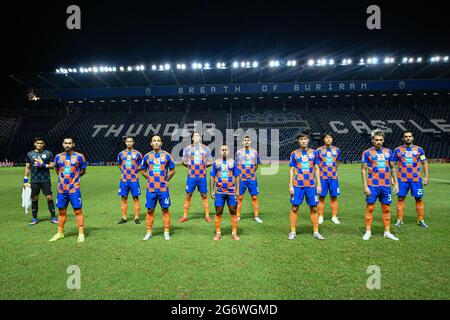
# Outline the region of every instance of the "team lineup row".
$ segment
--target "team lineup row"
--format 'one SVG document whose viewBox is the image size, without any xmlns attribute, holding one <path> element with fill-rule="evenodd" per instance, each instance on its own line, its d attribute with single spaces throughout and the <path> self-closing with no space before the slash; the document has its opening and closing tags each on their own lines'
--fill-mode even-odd
<svg viewBox="0 0 450 320">
<path fill-rule="evenodd" d="M 178 222 L 187 222 L 193 192 L 197 189 L 200 193 L 206 221 L 211 222 L 208 197 L 207 168 L 210 167 L 210 196 L 214 199 L 215 213 L 215 240 L 221 240 L 221 222 L 225 203 L 230 211 L 232 230 L 232 239 L 239 240 L 238 225 L 244 195 L 248 188 L 256 222 L 264 223 L 259 214 L 258 184 L 256 173 L 261 162 L 257 151 L 251 147 L 250 136 L 244 136 L 243 147 L 237 151 L 235 157 L 230 157 L 230 151 L 227 145 L 220 146 L 218 158 L 214 160 L 208 147 L 202 144 L 200 132 L 193 132 L 192 144 L 183 149 L 183 164 L 188 170 L 183 216 Z M 403 225 L 405 198 L 409 191 L 415 199 L 419 227 L 428 228 L 424 220 L 423 186 L 428 184 L 429 176 L 426 157 L 422 148 L 413 144 L 414 138 L 411 131 L 403 132 L 403 144 L 393 151 L 383 147 L 384 135 L 383 131 L 373 131 L 372 136 L 372 147 L 363 152 L 361 171 L 364 193 L 366 197 L 366 211 L 365 215 L 366 231 L 362 239 L 370 240 L 374 206 L 378 199 L 381 204 L 385 239 L 398 240 L 390 231 L 390 207 L 392 200 L 391 185 L 393 193 L 398 196 L 396 226 Z M 84 220 L 80 187 L 80 177 L 86 173 L 86 163 L 83 154 L 74 151 L 75 143 L 73 137 L 66 137 L 63 141 L 64 152 L 53 157 L 50 151 L 44 150 L 45 142 L 40 137 L 34 140 L 35 149 L 27 154 L 24 182 L 24 187 L 31 187 L 31 195 L 33 219 L 31 225 L 37 224 L 38 198 L 41 189 L 46 196 L 53 223 L 58 224 L 58 231 L 49 241 L 64 239 L 64 227 L 69 203 L 73 207 L 79 231 L 78 242 L 84 242 Z M 340 193 L 337 173 L 340 160 L 340 149 L 333 145 L 333 136 L 329 133 L 322 134 L 323 145 L 316 150 L 309 147 L 309 134 L 303 133 L 296 138 L 300 148 L 292 152 L 289 163 L 290 225 L 289 240 L 295 240 L 299 206 L 305 201 L 309 207 L 314 239 L 325 240 L 319 232 L 319 226 L 323 221 L 325 197 L 330 196 L 333 223 L 340 224 L 338 216 L 338 197 Z M 118 224 L 127 223 L 128 195 L 133 195 L 134 221 L 139 225 L 140 201 L 139 173 L 146 178 L 146 233 L 143 240 L 151 240 L 155 209 L 158 203 L 161 207 L 164 230 L 164 239 L 170 240 L 170 205 L 169 182 L 175 174 L 175 164 L 171 155 L 162 149 L 162 137 L 156 133 L 150 139 L 152 151 L 144 155 L 134 149 L 134 137 L 125 138 L 126 149 L 118 153 L 117 160 L 121 173 L 119 191 L 122 217 Z M 59 214 L 56 218 L 50 182 L 50 169 L 54 169 L 58 176 L 58 188 L 56 205 Z M 421 178 L 421 166 L 423 166 L 425 177 Z M 28 178 L 31 172 L 31 184 Z"/>
</svg>

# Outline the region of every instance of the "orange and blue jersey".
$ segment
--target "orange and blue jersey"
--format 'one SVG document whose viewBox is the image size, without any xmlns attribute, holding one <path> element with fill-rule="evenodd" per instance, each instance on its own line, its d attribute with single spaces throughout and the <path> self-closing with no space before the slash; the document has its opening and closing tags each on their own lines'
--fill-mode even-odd
<svg viewBox="0 0 450 320">
<path fill-rule="evenodd" d="M 319 160 L 319 165 L 320 179 L 326 180 L 331 179 L 337 179 L 337 167 L 338 163 L 341 159 L 341 152 L 339 148 L 332 146 L 329 148 L 322 146 L 316 149 Z"/>
<path fill-rule="evenodd" d="M 133 149 L 132 151 L 124 150 L 119 153 L 117 157 L 117 163 L 119 164 L 121 172 L 121 182 L 137 182 L 141 163 L 142 161 L 142 154 L 138 151 Z"/>
<path fill-rule="evenodd" d="M 390 175 L 391 175 L 390 169 L 390 165 L 393 160 L 393 151 L 387 148 L 376 149 L 373 147 L 369 149 L 364 151 L 362 155 L 362 163 L 367 164 L 368 168 L 368 186 L 377 187 L 390 187 L 391 185 Z"/>
<path fill-rule="evenodd" d="M 147 191 L 153 193 L 165 193 L 168 189 L 168 185 L 167 181 L 169 170 L 175 168 L 175 164 L 173 161 L 172 157 L 168 152 L 164 151 L 159 152 L 151 151 L 144 156 L 141 166 L 141 170 L 147 171 L 149 177 L 147 181 Z"/>
<path fill-rule="evenodd" d="M 188 168 L 188 178 L 206 178 L 207 163 L 211 161 L 211 153 L 210 149 L 206 146 L 202 144 L 196 146 L 193 144 L 186 147 L 183 151 L 183 161 L 187 162 Z"/>
<path fill-rule="evenodd" d="M 212 164 L 212 168 L 210 174 L 211 177 L 214 177 L 216 185 L 216 193 L 221 194 L 225 194 L 234 195 L 236 192 L 236 178 L 241 174 L 236 162 L 233 159 L 229 160 L 218 159 Z"/>
<path fill-rule="evenodd" d="M 241 172 L 240 177 L 241 181 L 245 181 L 249 180 L 256 181 L 256 169 L 257 165 L 261 164 L 260 158 L 258 152 L 254 149 L 250 148 L 248 149 L 242 148 L 237 151 L 235 157 L 238 167 Z"/>
<path fill-rule="evenodd" d="M 291 153 L 289 166 L 295 168 L 295 173 L 293 187 L 315 187 L 314 168 L 316 164 L 319 164 L 319 159 L 316 150 L 309 148 L 305 150 L 297 149 Z"/>
<path fill-rule="evenodd" d="M 80 171 L 86 168 L 87 164 L 86 164 L 84 155 L 80 153 L 76 152 L 72 152 L 69 154 L 64 152 L 57 155 L 54 161 L 56 169 L 58 173 L 58 193 L 63 194 L 75 194 L 80 188 Z"/>
<path fill-rule="evenodd" d="M 394 154 L 393 161 L 397 162 L 398 168 L 398 178 L 400 182 L 421 182 L 421 171 L 420 173 L 421 162 L 427 161 L 424 151 L 421 147 L 414 145 L 410 147 L 402 146 L 398 147 L 394 150 Z"/>
</svg>

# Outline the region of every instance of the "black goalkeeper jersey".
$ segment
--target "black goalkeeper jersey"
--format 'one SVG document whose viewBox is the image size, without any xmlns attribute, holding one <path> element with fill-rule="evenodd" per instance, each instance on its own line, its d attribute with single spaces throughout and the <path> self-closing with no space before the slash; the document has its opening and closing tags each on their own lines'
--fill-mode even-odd
<svg viewBox="0 0 450 320">
<path fill-rule="evenodd" d="M 54 161 L 53 154 L 49 151 L 45 150 L 41 152 L 37 152 L 34 150 L 27 153 L 26 163 L 29 163 L 31 167 L 31 183 L 37 183 L 50 182 L 50 173 L 48 168 L 42 167 L 40 168 L 35 165 L 35 161 L 38 159 L 42 160 L 44 165 Z"/>
</svg>

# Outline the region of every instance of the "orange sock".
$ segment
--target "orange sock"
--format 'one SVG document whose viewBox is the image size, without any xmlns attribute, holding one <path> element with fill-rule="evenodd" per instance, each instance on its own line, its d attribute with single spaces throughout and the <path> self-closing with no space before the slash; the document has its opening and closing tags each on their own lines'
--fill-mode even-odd
<svg viewBox="0 0 450 320">
<path fill-rule="evenodd" d="M 422 221 L 424 218 L 424 204 L 422 199 L 418 200 L 416 200 L 416 209 L 418 216 L 418 221 Z"/>
<path fill-rule="evenodd" d="M 338 213 L 338 202 L 337 198 L 331 198 L 331 205 L 332 217 L 337 217 Z"/>
<path fill-rule="evenodd" d="M 170 212 L 168 209 L 167 212 L 163 213 L 163 216 L 162 219 L 163 217 L 164 232 L 169 232 L 170 228 Z"/>
<path fill-rule="evenodd" d="M 202 196 L 202 203 L 205 213 L 206 216 L 209 216 L 210 215 L 209 208 L 209 203 L 208 196 L 206 195 L 204 196 Z"/>
<path fill-rule="evenodd" d="M 232 234 L 237 234 L 238 228 L 238 218 L 236 214 L 235 215 L 231 215 L 232 232 Z"/>
<path fill-rule="evenodd" d="M 121 204 L 121 209 L 122 217 L 125 221 L 127 218 L 127 214 L 128 202 L 126 198 L 124 200 L 122 197 Z"/>
<path fill-rule="evenodd" d="M 79 234 L 84 234 L 84 217 L 82 213 L 82 209 L 81 208 L 79 209 L 74 210 L 76 217 L 76 221 L 78 226 Z"/>
<path fill-rule="evenodd" d="M 313 227 L 314 234 L 318 232 L 318 216 L 317 209 L 315 212 L 310 206 L 310 216 Z"/>
<path fill-rule="evenodd" d="M 151 233 L 154 221 L 154 212 L 152 213 L 148 213 L 147 211 L 146 220 L 146 228 L 148 233 Z"/>
<path fill-rule="evenodd" d="M 298 217 L 298 211 L 294 211 L 291 207 L 290 216 L 290 222 L 291 232 L 296 232 L 297 221 Z"/>
<path fill-rule="evenodd" d="M 241 213 L 242 205 L 243 201 L 243 197 L 245 196 L 241 195 L 238 198 L 237 212 L 237 216 L 240 217 Z"/>
<path fill-rule="evenodd" d="M 140 215 L 140 202 L 138 198 L 136 199 L 134 199 L 134 215 L 135 219 L 139 219 Z"/>
<path fill-rule="evenodd" d="M 365 219 L 366 231 L 370 231 L 373 222 L 373 218 L 374 204 L 367 204 L 366 207 Z"/>
<path fill-rule="evenodd" d="M 216 213 L 215 217 L 215 221 L 216 233 L 220 233 L 221 231 L 221 227 L 222 215 L 217 215 Z"/>
<path fill-rule="evenodd" d="M 66 217 L 67 209 L 59 209 L 58 216 L 58 233 L 64 233 L 64 226 L 66 221 Z"/>
<path fill-rule="evenodd" d="M 400 200 L 400 198 L 397 203 L 397 219 L 399 220 L 403 220 L 404 216 L 405 201 L 404 199 Z"/>
<path fill-rule="evenodd" d="M 186 195 L 184 203 L 184 208 L 183 217 L 187 218 L 188 213 L 191 203 L 191 197 L 190 197 L 187 195 Z"/>
<path fill-rule="evenodd" d="M 259 215 L 259 201 L 258 196 L 252 196 L 252 204 L 254 211 L 254 217 L 258 217 Z"/>
<path fill-rule="evenodd" d="M 323 218 L 324 213 L 325 199 L 321 198 L 319 198 L 319 201 L 317 207 L 317 212 L 318 216 L 322 216 Z"/>
<path fill-rule="evenodd" d="M 382 210 L 382 218 L 384 226 L 385 231 L 389 231 L 390 229 L 390 205 L 385 204 L 381 204 Z"/>
</svg>

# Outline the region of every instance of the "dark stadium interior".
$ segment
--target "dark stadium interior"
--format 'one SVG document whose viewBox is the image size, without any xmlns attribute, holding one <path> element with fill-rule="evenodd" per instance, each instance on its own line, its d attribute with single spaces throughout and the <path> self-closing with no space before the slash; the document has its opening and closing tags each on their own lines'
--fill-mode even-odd
<svg viewBox="0 0 450 320">
<path fill-rule="evenodd" d="M 10 50 L 6 50 L 3 93 L 0 97 L 0 158 L 22 163 L 35 135 L 45 137 L 49 149 L 58 152 L 63 135 L 74 135 L 77 139 L 79 148 L 91 163 L 111 161 L 122 146 L 120 140 L 130 126 L 144 124 L 143 132 L 137 136 L 137 149 L 149 150 L 147 125 L 175 124 L 181 128 L 196 121 L 214 124 L 221 131 L 228 129 L 280 129 L 281 159 L 286 159 L 295 146 L 293 138 L 299 131 L 307 130 L 313 135 L 312 146 L 317 146 L 319 135 L 325 131 L 335 132 L 335 143 L 343 150 L 343 161 L 358 161 L 362 150 L 370 144 L 369 130 L 375 129 L 381 120 L 388 128 L 386 142 L 389 148 L 399 144 L 402 127 L 413 130 L 418 144 L 424 146 L 429 158 L 450 159 L 449 132 L 439 127 L 439 121 L 450 123 L 449 90 L 427 90 L 328 94 L 198 95 L 193 96 L 139 97 L 118 96 L 107 98 L 56 99 L 54 90 L 65 88 L 117 88 L 225 84 L 295 83 L 320 81 L 397 80 L 424 79 L 441 80 L 450 78 L 450 63 L 392 64 L 358 65 L 358 58 L 365 55 L 423 56 L 426 60 L 430 55 L 448 54 L 450 43 L 441 37 L 449 34 L 448 18 L 441 2 L 430 2 L 428 6 L 412 5 L 409 1 L 378 2 L 382 10 L 383 28 L 372 32 L 365 27 L 366 11 L 371 1 L 271 2 L 166 2 L 156 4 L 140 1 L 114 3 L 103 1 L 79 1 L 83 16 L 83 29 L 73 33 L 65 27 L 67 0 L 48 4 L 30 3 L 25 11 L 18 2 L 11 5 L 10 14 L 1 21 Z M 175 62 L 186 61 L 189 71 L 172 69 L 168 72 L 154 72 L 148 68 L 140 72 L 122 72 L 57 74 L 54 70 L 62 66 L 119 65 Z M 190 70 L 190 63 L 194 61 L 228 61 L 247 59 L 262 62 L 277 58 L 303 61 L 293 68 L 260 68 Z M 337 64 L 311 69 L 304 62 L 323 57 L 332 57 L 338 61 L 351 56 L 355 62 L 350 66 Z M 93 136 L 98 125 L 124 129 L 107 135 L 105 130 Z M 167 141 L 166 146 L 170 149 L 177 141 Z M 40 97 L 40 101 L 30 101 L 29 97 Z M 332 126 L 335 121 L 344 123 Z"/>
</svg>

